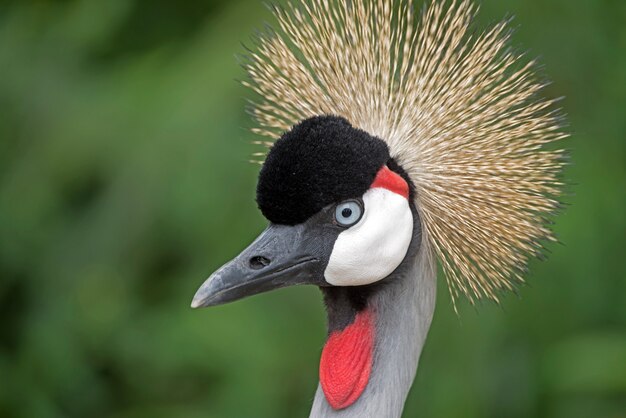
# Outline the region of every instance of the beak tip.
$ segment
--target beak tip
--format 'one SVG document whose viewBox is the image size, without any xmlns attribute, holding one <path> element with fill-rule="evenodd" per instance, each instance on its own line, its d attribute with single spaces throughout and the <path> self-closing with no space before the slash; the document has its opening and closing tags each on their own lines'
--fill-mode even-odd
<svg viewBox="0 0 626 418">
<path fill-rule="evenodd" d="M 193 297 L 191 304 L 190 305 L 192 309 L 202 308 L 205 304 L 205 299 L 204 295 L 200 295 L 199 292 Z"/>
</svg>

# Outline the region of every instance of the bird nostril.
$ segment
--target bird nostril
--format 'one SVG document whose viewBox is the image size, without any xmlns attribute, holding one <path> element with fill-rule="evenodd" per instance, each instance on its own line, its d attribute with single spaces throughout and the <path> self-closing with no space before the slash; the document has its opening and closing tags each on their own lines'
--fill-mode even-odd
<svg viewBox="0 0 626 418">
<path fill-rule="evenodd" d="M 253 257 L 249 260 L 249 264 L 252 269 L 258 270 L 268 266 L 270 264 L 271 260 L 265 257 L 261 256 L 254 256 L 256 257 Z"/>
</svg>

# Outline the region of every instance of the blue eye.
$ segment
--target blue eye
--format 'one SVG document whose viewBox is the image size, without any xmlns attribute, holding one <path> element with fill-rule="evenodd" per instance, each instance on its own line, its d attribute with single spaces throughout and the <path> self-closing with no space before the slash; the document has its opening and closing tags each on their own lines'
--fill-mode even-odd
<svg viewBox="0 0 626 418">
<path fill-rule="evenodd" d="M 360 219 L 362 215 L 363 211 L 361 204 L 355 200 L 349 200 L 341 203 L 336 206 L 335 213 L 335 219 L 338 224 L 342 226 L 347 227 L 351 226 L 357 223 Z"/>
</svg>

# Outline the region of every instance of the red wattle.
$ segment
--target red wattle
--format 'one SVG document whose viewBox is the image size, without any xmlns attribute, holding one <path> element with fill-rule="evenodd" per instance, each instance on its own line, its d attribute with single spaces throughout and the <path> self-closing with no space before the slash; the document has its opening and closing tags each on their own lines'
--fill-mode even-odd
<svg viewBox="0 0 626 418">
<path fill-rule="evenodd" d="M 373 315 L 366 309 L 357 314 L 353 323 L 342 330 L 331 333 L 322 351 L 319 374 L 322 388 L 329 404 L 335 409 L 343 409 L 353 404 L 359 397 L 368 383 L 372 368 L 373 350 L 375 333 Z"/>
<path fill-rule="evenodd" d="M 409 187 L 407 182 L 398 174 L 392 171 L 385 165 L 378 172 L 370 188 L 374 188 L 379 187 L 384 188 L 400 195 L 408 199 L 409 195 Z"/>
</svg>

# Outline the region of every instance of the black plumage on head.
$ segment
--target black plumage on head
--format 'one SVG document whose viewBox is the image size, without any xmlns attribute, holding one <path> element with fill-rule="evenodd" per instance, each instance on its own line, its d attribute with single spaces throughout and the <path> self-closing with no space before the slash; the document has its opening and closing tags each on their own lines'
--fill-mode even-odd
<svg viewBox="0 0 626 418">
<path fill-rule="evenodd" d="M 362 196 L 372 183 L 378 171 L 389 159 L 389 149 L 384 141 L 352 126 L 346 119 L 335 116 L 316 116 L 302 121 L 283 134 L 274 144 L 268 154 L 260 173 L 257 188 L 257 203 L 264 216 L 272 223 L 294 225 L 304 221 L 327 205 L 344 200 Z"/>
</svg>

